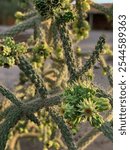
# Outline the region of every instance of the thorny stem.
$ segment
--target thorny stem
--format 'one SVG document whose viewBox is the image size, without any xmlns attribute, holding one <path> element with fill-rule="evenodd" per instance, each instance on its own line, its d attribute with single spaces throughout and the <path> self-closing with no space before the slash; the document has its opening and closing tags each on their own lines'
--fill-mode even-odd
<svg viewBox="0 0 130 150">
<path fill-rule="evenodd" d="M 103 56 L 100 56 L 99 59 L 100 64 L 105 72 L 106 72 L 110 86 L 113 87 L 113 80 L 111 68 L 109 65 L 108 66 Z"/>
<path fill-rule="evenodd" d="M 81 68 L 77 74 L 78 75 L 74 77 L 73 80 L 76 80 L 76 77 L 78 79 L 80 77 L 92 67 L 92 65 L 94 65 L 96 61 L 99 57 L 101 52 L 102 52 L 105 42 L 105 41 L 104 37 L 100 37 L 98 41 L 96 47 L 95 45 L 95 50 L 90 57 L 89 60 L 87 60 L 85 64 L 82 68 L 82 70 Z"/>
<path fill-rule="evenodd" d="M 8 36 L 13 37 L 17 35 L 19 33 L 23 32 L 28 29 L 33 28 L 35 24 L 38 20 L 40 20 L 41 17 L 39 16 L 35 16 L 31 18 L 27 20 L 26 20 L 19 24 L 12 27 L 8 30 L 2 33 L 0 33 L 0 38 L 2 38 Z"/>
<path fill-rule="evenodd" d="M 61 97 L 59 96 L 53 96 L 55 97 L 48 98 L 43 101 L 43 100 L 42 98 L 38 98 L 30 101 L 25 101 L 23 107 L 22 105 L 22 109 L 26 110 L 25 111 L 29 110 L 33 113 L 34 113 L 40 110 L 44 107 L 51 107 L 57 105 L 63 101 Z M 11 105 L 11 106 L 7 108 L 2 112 L 0 112 L 0 121 L 9 114 L 12 109 L 15 109 L 16 106 L 15 105 Z"/>
<path fill-rule="evenodd" d="M 19 107 L 23 104 L 22 102 L 17 99 L 13 93 L 6 88 L 1 85 L 0 86 L 0 93 L 7 98 L 14 104 Z"/>
<path fill-rule="evenodd" d="M 95 3 L 91 3 L 91 6 L 100 11 L 111 17 L 113 17 L 113 13 L 112 8 L 106 8 L 105 6 Z"/>
<path fill-rule="evenodd" d="M 113 106 L 113 99 L 111 95 L 106 93 L 105 91 L 100 88 L 97 88 L 96 93 L 97 96 L 107 98 L 109 99 L 111 106 Z"/>
<path fill-rule="evenodd" d="M 14 94 L 7 89 L 0 85 L 0 93 L 4 95 L 2 96 L 6 96 L 6 98 L 7 98 L 20 109 L 23 107 L 24 103 L 23 103 L 16 98 Z M 23 114 L 25 113 L 25 114 L 27 118 L 28 118 L 32 121 L 37 124 L 39 124 L 39 122 L 37 118 L 30 112 L 32 111 L 30 111 L 26 112 L 26 114 L 24 111 Z"/>
<path fill-rule="evenodd" d="M 21 118 L 22 116 L 22 110 L 15 106 L 13 110 L 12 108 L 8 114 L 7 114 L 6 118 L 0 125 L 0 146 L 1 150 L 4 150 L 5 148 L 9 133 L 12 127 L 13 129 L 14 127 Z"/>
<path fill-rule="evenodd" d="M 42 97 L 43 99 L 46 98 L 47 94 L 47 91 L 45 87 L 44 86 L 42 78 L 34 71 L 32 67 L 29 63 L 25 58 L 21 56 L 21 57 L 18 58 L 18 62 L 19 60 L 18 65 L 19 67 L 31 81 L 33 83 L 34 83 L 39 93 Z"/>
<path fill-rule="evenodd" d="M 64 50 L 66 62 L 70 75 L 70 80 L 76 77 L 77 76 L 76 71 L 76 65 L 73 52 L 72 50 L 71 41 L 69 37 L 68 33 L 64 24 L 62 25 L 60 25 L 58 26 L 60 35 Z"/>
<path fill-rule="evenodd" d="M 62 134 L 62 136 L 64 139 L 66 143 L 69 150 L 77 150 L 75 143 L 73 141 L 72 136 L 70 132 L 63 119 L 63 118 L 57 115 L 56 114 L 55 112 L 50 110 L 49 112 L 52 117 L 52 118 L 58 126 Z"/>
</svg>

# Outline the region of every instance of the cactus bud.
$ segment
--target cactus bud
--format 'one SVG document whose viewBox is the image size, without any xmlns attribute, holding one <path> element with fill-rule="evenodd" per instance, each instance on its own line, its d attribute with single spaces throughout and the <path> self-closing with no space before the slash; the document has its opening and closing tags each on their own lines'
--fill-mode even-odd
<svg viewBox="0 0 130 150">
<path fill-rule="evenodd" d="M 96 110 L 100 111 L 101 112 L 106 110 L 110 110 L 111 108 L 111 104 L 109 103 L 109 99 L 105 98 L 96 98 L 96 103 L 95 101 L 96 106 Z"/>
<path fill-rule="evenodd" d="M 102 117 L 103 116 L 98 115 L 100 114 L 96 114 L 94 115 L 93 115 L 91 119 L 89 119 L 90 124 L 95 127 L 98 128 L 104 123 L 104 121 Z"/>
</svg>

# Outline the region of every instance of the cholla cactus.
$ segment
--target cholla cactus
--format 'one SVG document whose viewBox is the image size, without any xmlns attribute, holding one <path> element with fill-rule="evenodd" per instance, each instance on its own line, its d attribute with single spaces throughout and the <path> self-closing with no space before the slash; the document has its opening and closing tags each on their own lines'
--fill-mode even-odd
<svg viewBox="0 0 130 150">
<path fill-rule="evenodd" d="M 83 65 L 82 61 L 80 48 L 75 49 L 72 44 L 88 37 L 90 29 L 89 23 L 85 20 L 86 14 L 90 9 L 91 5 L 108 14 L 106 15 L 111 15 L 111 10 L 109 10 L 88 0 L 76 0 L 76 5 L 73 4 L 71 0 L 33 0 L 33 11 L 31 11 L 26 13 L 16 12 L 17 21 L 17 25 L 16 25 L 4 33 L 0 33 L 1 42 L 0 43 L 0 67 L 4 67 L 8 68 L 17 65 L 21 71 L 19 84 L 16 87 L 16 96 L 6 88 L 0 85 L 0 93 L 7 98 L 10 102 L 7 107 L 1 109 L 0 114 L 0 149 L 4 150 L 7 148 L 10 150 L 14 150 L 18 139 L 14 142 L 13 140 L 14 145 L 10 144 L 16 134 L 20 135 L 24 133 L 24 135 L 35 134 L 44 144 L 43 150 L 52 149 L 65 149 L 74 150 L 81 149 L 87 144 L 92 137 L 99 132 L 103 132 L 105 136 L 112 140 L 112 127 L 111 123 L 112 119 L 110 114 L 112 109 L 112 96 L 98 87 L 93 82 L 94 75 L 93 72 L 93 67 L 96 62 L 99 61 L 109 80 L 111 87 L 112 85 L 112 75 L 110 67 L 105 63 L 104 54 L 108 51 L 105 47 L 105 38 L 102 36 L 97 39 L 95 49 Z M 74 140 L 71 132 L 82 122 L 88 122 L 93 127 L 92 134 L 88 133 L 89 138 L 84 140 L 86 136 L 78 142 Z M 29 38 L 26 43 L 16 43 L 13 38 L 17 34 L 30 28 L 34 28 L 34 35 Z M 102 111 L 109 115 L 104 117 L 102 116 Z M 57 137 L 57 132 L 59 133 L 60 129 L 60 133 Z"/>
<path fill-rule="evenodd" d="M 9 37 L 8 37 L 3 40 L 1 45 L 0 46 L 1 51 L 0 54 L 1 61 L 0 66 L 10 67 L 11 66 L 15 65 L 15 62 L 17 55 L 26 53 L 27 51 L 27 47 L 25 43 L 22 43 L 16 44 L 14 40 Z"/>
<path fill-rule="evenodd" d="M 93 88 L 95 87 L 87 87 L 85 84 L 81 83 L 80 84 L 76 83 L 77 84 L 72 85 L 67 89 L 65 91 L 64 95 L 64 99 L 65 99 L 62 105 L 63 105 L 64 116 L 67 121 L 69 121 L 69 125 L 70 124 L 75 127 L 77 124 L 85 121 L 88 120 L 92 126 L 96 127 L 100 127 L 103 123 L 103 119 L 101 115 L 98 113 L 111 109 L 111 106 L 108 98 L 98 97 L 97 97 L 98 95 L 96 93 L 96 89 Z"/>
</svg>

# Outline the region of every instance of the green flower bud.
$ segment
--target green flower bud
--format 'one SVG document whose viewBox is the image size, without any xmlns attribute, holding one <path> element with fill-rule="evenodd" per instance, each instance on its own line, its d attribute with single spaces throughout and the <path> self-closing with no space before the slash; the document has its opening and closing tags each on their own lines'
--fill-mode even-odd
<svg viewBox="0 0 130 150">
<path fill-rule="evenodd" d="M 16 51 L 15 49 L 16 53 L 21 54 L 28 52 L 27 51 L 27 47 L 26 43 L 23 42 L 16 45 Z"/>
<path fill-rule="evenodd" d="M 111 109 L 111 105 L 109 101 L 109 99 L 105 98 L 96 98 L 95 103 L 96 107 L 96 111 L 97 110 L 100 112 L 107 110 L 110 110 Z"/>
<path fill-rule="evenodd" d="M 75 35 L 76 34 L 78 39 L 81 40 L 88 37 L 89 35 L 90 27 L 88 23 L 89 22 L 82 20 L 84 21 L 79 22 L 79 21 L 74 22 L 73 27 Z"/>
<path fill-rule="evenodd" d="M 10 56 L 11 57 L 6 57 L 4 60 L 4 67 L 7 68 L 8 68 L 14 65 L 15 63 L 15 59 L 14 58 Z"/>
<path fill-rule="evenodd" d="M 92 116 L 95 111 L 95 104 L 90 100 L 85 99 L 84 101 L 79 104 L 79 111 L 83 113 L 82 114 L 88 117 Z"/>
<path fill-rule="evenodd" d="M 11 48 L 7 46 L 1 45 L 0 46 L 0 54 L 4 56 L 6 56 L 10 55 L 11 51 Z"/>
<path fill-rule="evenodd" d="M 64 111 L 64 115 L 65 119 L 71 119 L 69 120 L 73 119 L 75 118 L 73 118 L 75 114 L 74 111 L 74 107 L 72 105 L 68 104 L 66 104 L 65 107 Z"/>
<path fill-rule="evenodd" d="M 6 37 L 4 40 L 4 45 L 10 47 L 12 49 L 10 50 L 15 49 L 15 41 L 10 37 Z"/>
<path fill-rule="evenodd" d="M 89 31 L 90 29 L 89 23 L 87 21 L 83 21 L 81 25 L 79 26 L 81 26 L 80 29 L 83 33 L 85 30 Z"/>
<path fill-rule="evenodd" d="M 88 11 L 90 11 L 90 5 L 87 1 L 83 1 L 82 4 L 82 9 L 87 12 Z"/>
<path fill-rule="evenodd" d="M 78 47 L 77 46 L 76 51 L 79 55 L 81 53 L 81 49 L 82 48 Z"/>
<path fill-rule="evenodd" d="M 102 75 L 106 76 L 107 74 L 108 73 L 104 70 L 102 70 Z"/>
<path fill-rule="evenodd" d="M 40 142 L 43 141 L 43 137 L 41 136 L 39 136 L 38 139 Z"/>
<path fill-rule="evenodd" d="M 47 130 L 47 135 L 50 136 L 52 135 L 52 130 L 50 129 Z"/>
<path fill-rule="evenodd" d="M 61 149 L 60 148 L 60 144 L 58 142 L 54 142 L 53 147 L 57 150 Z"/>
<path fill-rule="evenodd" d="M 111 48 L 109 44 L 105 44 L 104 47 L 103 54 L 112 56 L 113 54 Z"/>
<path fill-rule="evenodd" d="M 47 144 L 47 147 L 50 148 L 53 146 L 54 142 L 50 140 L 49 140 Z"/>
<path fill-rule="evenodd" d="M 97 128 L 99 128 L 104 122 L 104 121 L 101 115 L 97 114 L 94 115 L 88 119 L 91 125 Z"/>
<path fill-rule="evenodd" d="M 15 17 L 18 19 L 20 19 L 25 16 L 24 15 L 22 12 L 18 11 L 15 13 Z"/>
<path fill-rule="evenodd" d="M 59 59 L 63 59 L 64 56 L 63 53 L 61 46 L 60 48 L 59 46 L 56 50 L 56 55 Z"/>
<path fill-rule="evenodd" d="M 45 42 L 37 41 L 37 42 L 33 50 L 35 57 L 34 56 L 34 61 L 39 62 L 41 61 L 41 59 L 45 58 L 45 59 L 50 55 L 52 51 L 52 47 L 49 47 L 47 43 Z"/>
</svg>

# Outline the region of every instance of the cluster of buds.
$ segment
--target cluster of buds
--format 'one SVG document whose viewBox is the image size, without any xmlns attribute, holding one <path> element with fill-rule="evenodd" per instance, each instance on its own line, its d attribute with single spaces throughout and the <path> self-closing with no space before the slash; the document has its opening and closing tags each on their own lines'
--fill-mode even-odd
<svg viewBox="0 0 130 150">
<path fill-rule="evenodd" d="M 80 3 L 82 7 L 81 6 L 82 11 L 88 12 L 90 9 L 90 5 L 91 1 L 89 0 L 80 0 Z"/>
<path fill-rule="evenodd" d="M 106 111 L 111 109 L 111 106 L 109 102 L 108 98 L 98 97 L 96 95 L 96 89 L 95 91 L 93 87 L 86 87 L 86 85 L 82 83 L 76 83 L 70 87 L 67 88 L 64 93 L 64 99 L 65 99 L 62 105 L 62 106 L 64 117 L 69 124 L 73 127 L 76 127 L 78 124 L 87 120 L 93 126 L 97 128 L 101 126 L 104 121 L 103 122 L 103 118 L 100 114 L 100 112 Z"/>
<path fill-rule="evenodd" d="M 87 13 L 90 9 L 90 1 L 86 0 L 79 0 L 76 2 L 77 12 L 77 19 L 74 23 L 73 26 L 73 30 L 76 36 L 77 36 L 77 40 L 82 40 L 88 37 L 89 35 L 90 27 L 88 21 L 86 21 L 86 11 Z"/>
<path fill-rule="evenodd" d="M 39 55 L 40 57 L 44 57 L 45 60 L 50 54 L 52 50 L 52 48 L 48 46 L 48 44 L 44 41 L 45 42 L 39 41 L 37 41 L 33 49 L 33 53 Z"/>
<path fill-rule="evenodd" d="M 15 61 L 16 57 L 19 55 L 27 52 L 27 46 L 24 42 L 16 44 L 14 40 L 12 38 L 8 37 L 7 37 L 3 40 L 2 41 L 0 45 L 0 66 L 5 66 L 3 67 L 8 68 L 14 65 L 15 65 L 16 62 Z"/>
<path fill-rule="evenodd" d="M 62 0 L 35 0 L 35 4 L 36 8 L 41 15 L 41 16 L 48 17 L 51 15 L 52 15 L 56 8 L 59 8 L 57 7 L 61 6 L 62 2 Z"/>
<path fill-rule="evenodd" d="M 34 46 L 30 52 L 32 53 L 31 57 L 31 61 L 34 67 L 35 68 L 39 68 L 43 66 L 43 62 L 50 56 L 52 51 L 52 47 L 48 46 L 48 43 L 47 45 L 46 41 L 37 40 Z"/>
<path fill-rule="evenodd" d="M 88 21 L 85 20 L 81 21 L 81 24 L 80 22 L 76 20 L 73 25 L 73 30 L 76 35 L 77 35 L 77 39 L 80 40 L 87 38 L 89 36 L 90 26 L 88 22 Z"/>
</svg>

